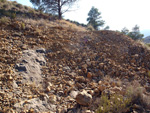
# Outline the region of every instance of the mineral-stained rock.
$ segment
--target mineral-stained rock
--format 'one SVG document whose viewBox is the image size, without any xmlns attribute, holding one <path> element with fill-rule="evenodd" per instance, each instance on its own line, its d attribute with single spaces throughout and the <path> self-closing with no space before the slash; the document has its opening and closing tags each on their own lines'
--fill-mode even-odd
<svg viewBox="0 0 150 113">
<path fill-rule="evenodd" d="M 79 92 L 75 99 L 76 99 L 77 103 L 81 105 L 87 106 L 91 104 L 92 100 L 92 96 L 89 94 L 84 90 L 81 92 Z"/>
</svg>

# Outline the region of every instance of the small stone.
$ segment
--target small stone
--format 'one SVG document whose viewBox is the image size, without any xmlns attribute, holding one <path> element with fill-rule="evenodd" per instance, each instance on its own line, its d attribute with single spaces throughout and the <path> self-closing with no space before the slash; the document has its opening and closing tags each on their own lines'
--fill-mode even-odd
<svg viewBox="0 0 150 113">
<path fill-rule="evenodd" d="M 145 86 L 146 91 L 149 92 L 150 92 L 150 86 Z"/>
<path fill-rule="evenodd" d="M 29 113 L 34 113 L 34 109 L 32 107 L 29 111 Z"/>
<path fill-rule="evenodd" d="M 87 78 L 91 79 L 92 78 L 92 74 L 93 73 L 89 72 L 88 71 Z"/>
<path fill-rule="evenodd" d="M 49 99 L 52 103 L 55 103 L 57 99 L 56 96 L 57 95 L 51 95 L 50 94 Z"/>
<path fill-rule="evenodd" d="M 98 88 L 101 92 L 102 91 L 106 89 L 106 86 L 104 85 L 99 85 Z"/>
<path fill-rule="evenodd" d="M 89 94 L 84 90 L 81 92 L 79 92 L 75 99 L 76 99 L 77 103 L 81 105 L 87 106 L 91 104 L 92 100 L 92 96 Z"/>
<path fill-rule="evenodd" d="M 76 97 L 78 93 L 78 91 L 72 91 L 71 90 L 70 95 L 72 98 L 76 98 Z"/>
<path fill-rule="evenodd" d="M 8 80 L 12 81 L 13 79 L 13 78 L 10 74 L 8 77 Z"/>
<path fill-rule="evenodd" d="M 132 113 L 139 113 L 137 111 L 133 111 Z"/>
<path fill-rule="evenodd" d="M 27 49 L 27 45 L 23 44 L 21 47 L 21 49 L 26 50 Z"/>
<path fill-rule="evenodd" d="M 17 88 L 18 86 L 14 80 L 12 84 L 13 88 Z"/>
<path fill-rule="evenodd" d="M 133 105 L 133 109 L 140 110 L 142 111 L 143 110 L 142 106 L 135 104 Z"/>
<path fill-rule="evenodd" d="M 61 110 L 60 113 L 66 113 L 67 112 L 67 108 L 65 108 Z"/>
<path fill-rule="evenodd" d="M 120 92 L 122 89 L 122 87 L 115 87 L 117 86 L 111 88 L 109 89 L 115 92 Z"/>
<path fill-rule="evenodd" d="M 76 79 L 78 82 L 85 82 L 85 78 L 82 76 L 77 76 Z"/>
<path fill-rule="evenodd" d="M 94 93 L 94 90 L 90 90 L 89 92 L 93 97 Z"/>
<path fill-rule="evenodd" d="M 102 81 L 99 81 L 98 84 L 101 85 L 102 83 Z"/>
<path fill-rule="evenodd" d="M 85 110 L 84 113 L 91 113 L 91 111 L 89 110 Z"/>
<path fill-rule="evenodd" d="M 48 93 L 51 89 L 49 85 L 46 89 L 46 90 Z"/>
</svg>

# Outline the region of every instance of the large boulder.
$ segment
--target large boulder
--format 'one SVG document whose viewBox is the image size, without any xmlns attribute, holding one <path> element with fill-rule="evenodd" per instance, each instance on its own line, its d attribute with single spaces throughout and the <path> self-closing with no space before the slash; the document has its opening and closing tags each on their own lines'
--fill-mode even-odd
<svg viewBox="0 0 150 113">
<path fill-rule="evenodd" d="M 76 99 L 76 102 L 81 105 L 87 106 L 91 104 L 92 100 L 92 96 L 89 94 L 84 90 L 83 91 L 78 93 L 75 99 Z"/>
</svg>

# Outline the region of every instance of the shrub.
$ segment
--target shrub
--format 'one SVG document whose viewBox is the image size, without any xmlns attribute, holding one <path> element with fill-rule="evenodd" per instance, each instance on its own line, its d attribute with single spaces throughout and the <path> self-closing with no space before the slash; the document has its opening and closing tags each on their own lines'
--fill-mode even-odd
<svg viewBox="0 0 150 113">
<path fill-rule="evenodd" d="M 15 19 L 16 17 L 16 13 L 12 13 L 11 15 L 11 19 Z"/>
<path fill-rule="evenodd" d="M 21 25 L 21 27 L 24 31 L 25 27 L 25 23 L 22 22 Z"/>
<path fill-rule="evenodd" d="M 0 19 L 0 24 L 8 24 L 10 20 L 9 19 L 8 17 L 3 17 L 1 18 Z"/>
<path fill-rule="evenodd" d="M 94 31 L 95 30 L 93 26 L 89 24 L 87 27 L 87 30 Z"/>
<path fill-rule="evenodd" d="M 3 15 L 4 15 L 11 18 L 11 19 L 15 19 L 16 17 L 16 13 L 15 12 L 5 11 L 4 10 Z"/>
<path fill-rule="evenodd" d="M 150 43 L 145 44 L 149 47 L 150 47 Z"/>
<path fill-rule="evenodd" d="M 0 2 L 6 2 L 8 0 L 0 0 Z"/>
<path fill-rule="evenodd" d="M 98 110 L 97 109 L 96 113 L 107 113 L 111 112 L 114 113 L 118 113 L 123 112 L 130 107 L 131 99 L 132 98 L 128 98 L 118 94 L 114 94 L 112 95 L 111 96 L 111 97 L 106 96 L 108 95 L 102 95 L 100 100 L 100 104 Z"/>
</svg>

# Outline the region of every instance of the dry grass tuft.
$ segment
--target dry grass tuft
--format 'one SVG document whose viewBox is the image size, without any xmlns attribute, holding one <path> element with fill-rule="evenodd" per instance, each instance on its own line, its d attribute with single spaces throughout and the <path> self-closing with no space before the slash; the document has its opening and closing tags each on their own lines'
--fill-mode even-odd
<svg viewBox="0 0 150 113">
<path fill-rule="evenodd" d="M 56 27 L 60 27 L 65 28 L 70 30 L 81 31 L 86 31 L 86 28 L 79 26 L 77 26 L 77 25 L 64 20 L 57 20 L 51 21 L 43 19 L 36 20 L 27 18 L 20 18 L 22 17 L 18 18 L 20 20 L 24 22 L 24 23 L 31 24 L 32 22 L 32 25 L 37 27 L 44 26 L 45 28 Z"/>
</svg>

